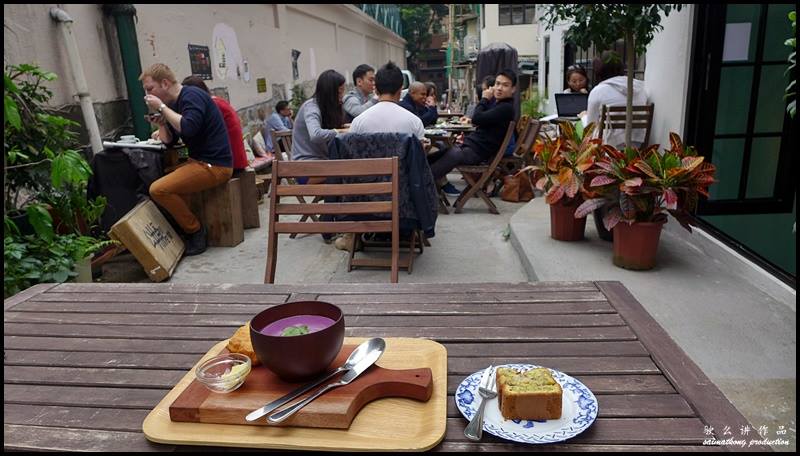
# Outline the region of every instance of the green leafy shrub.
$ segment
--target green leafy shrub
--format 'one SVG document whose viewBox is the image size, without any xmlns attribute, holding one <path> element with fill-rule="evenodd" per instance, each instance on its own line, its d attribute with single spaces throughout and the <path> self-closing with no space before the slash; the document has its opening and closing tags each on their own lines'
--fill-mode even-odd
<svg viewBox="0 0 800 456">
<path fill-rule="evenodd" d="M 98 220 L 105 207 L 105 198 L 88 201 L 85 188 L 92 171 L 82 154 L 73 147 L 77 144 L 76 123 L 47 111 L 46 106 L 53 94 L 45 84 L 56 79 L 56 75 L 45 71 L 34 65 L 8 65 L 4 72 L 4 152 L 5 156 L 4 177 L 4 296 L 8 297 L 34 284 L 42 282 L 62 282 L 73 276 L 75 262 L 112 243 L 87 236 L 89 227 Z M 10 217 L 18 215 L 25 216 L 36 234 L 22 234 Z M 57 215 L 63 227 L 54 227 L 52 213 Z"/>
</svg>

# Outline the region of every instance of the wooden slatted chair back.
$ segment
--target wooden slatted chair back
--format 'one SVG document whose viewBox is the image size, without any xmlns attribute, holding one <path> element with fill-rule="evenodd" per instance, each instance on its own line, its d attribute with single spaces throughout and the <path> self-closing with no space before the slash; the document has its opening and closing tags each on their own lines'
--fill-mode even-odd
<svg viewBox="0 0 800 456">
<path fill-rule="evenodd" d="M 604 133 L 607 130 L 624 130 L 626 119 L 626 106 L 611 106 L 603 105 L 601 110 L 600 125 Z M 654 110 L 654 103 L 647 105 L 634 105 L 632 115 L 632 129 L 645 129 L 644 141 L 641 147 L 643 148 L 648 147 Z"/>
<path fill-rule="evenodd" d="M 292 130 L 278 131 L 272 130 L 271 133 L 275 156 L 275 160 L 292 160 L 291 150 L 292 148 Z"/>
<path fill-rule="evenodd" d="M 277 235 L 284 233 L 355 233 L 390 232 L 392 237 L 391 282 L 397 284 L 399 264 L 399 157 L 373 159 L 277 161 L 273 164 L 272 195 L 270 207 L 265 283 L 274 283 L 277 255 Z M 365 202 L 338 202 L 319 204 L 310 203 L 288 204 L 281 203 L 281 198 L 287 196 L 316 196 L 391 195 L 391 201 Z M 278 219 L 282 215 L 369 215 L 378 213 L 391 213 L 390 220 L 350 221 L 320 221 L 315 223 L 283 222 Z M 324 178 L 334 178 L 364 176 L 391 176 L 391 182 L 363 183 L 332 183 L 300 185 L 290 182 L 301 176 Z"/>
</svg>

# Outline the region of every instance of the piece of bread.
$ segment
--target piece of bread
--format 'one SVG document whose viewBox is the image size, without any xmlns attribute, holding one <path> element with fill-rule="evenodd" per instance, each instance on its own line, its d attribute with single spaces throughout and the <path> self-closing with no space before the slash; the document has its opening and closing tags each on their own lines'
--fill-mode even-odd
<svg viewBox="0 0 800 456">
<path fill-rule="evenodd" d="M 512 368 L 497 368 L 496 375 L 500 410 L 503 417 L 507 419 L 542 420 L 559 419 L 562 413 L 562 396 L 563 392 L 560 384 L 556 382 L 547 368 L 535 368 L 521 373 Z"/>
<path fill-rule="evenodd" d="M 252 366 L 256 366 L 260 364 L 260 362 L 255 353 L 252 344 L 250 336 L 249 324 L 246 324 L 238 329 L 228 341 L 227 348 L 231 353 L 239 353 L 248 356 L 251 360 Z"/>
</svg>

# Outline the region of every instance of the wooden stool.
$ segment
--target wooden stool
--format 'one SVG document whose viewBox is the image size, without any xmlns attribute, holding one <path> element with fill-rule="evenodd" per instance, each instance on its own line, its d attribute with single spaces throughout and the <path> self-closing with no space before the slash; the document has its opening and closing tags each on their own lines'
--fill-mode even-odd
<svg viewBox="0 0 800 456">
<path fill-rule="evenodd" d="M 241 179 L 233 178 L 218 186 L 191 195 L 191 209 L 208 231 L 208 245 L 230 247 L 236 246 L 244 240 L 242 213 L 242 206 Z"/>
<path fill-rule="evenodd" d="M 245 229 L 260 227 L 258 208 L 259 193 L 256 182 L 256 175 L 254 169 L 247 169 L 238 176 L 241 184 L 241 212 L 243 227 Z"/>
</svg>

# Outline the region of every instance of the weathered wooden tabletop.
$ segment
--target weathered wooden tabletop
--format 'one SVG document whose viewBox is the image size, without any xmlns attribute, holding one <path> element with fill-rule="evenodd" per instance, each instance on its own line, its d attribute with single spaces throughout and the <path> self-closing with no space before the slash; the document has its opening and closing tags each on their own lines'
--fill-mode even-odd
<svg viewBox="0 0 800 456">
<path fill-rule="evenodd" d="M 269 305 L 303 299 L 320 299 L 340 305 L 345 314 L 347 336 L 417 337 L 435 340 L 447 347 L 448 356 L 448 407 L 446 436 L 433 451 L 632 450 L 713 451 L 727 448 L 703 445 L 704 439 L 724 439 L 722 429 L 737 431 L 748 422 L 619 282 L 556 282 L 548 283 L 431 284 L 214 285 L 158 284 L 41 284 L 4 301 L 4 450 L 168 451 L 193 448 L 150 443 L 142 433 L 142 420 L 213 345 L 231 336 L 234 330 Z M 587 431 L 564 443 L 535 446 L 509 442 L 485 433 L 481 442 L 472 442 L 462 435 L 467 422 L 459 413 L 451 396 L 463 378 L 491 364 L 533 363 L 557 369 L 582 381 L 598 397 L 599 417 Z"/>
</svg>

